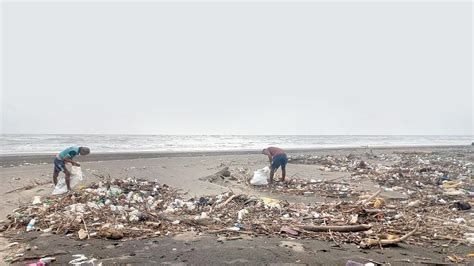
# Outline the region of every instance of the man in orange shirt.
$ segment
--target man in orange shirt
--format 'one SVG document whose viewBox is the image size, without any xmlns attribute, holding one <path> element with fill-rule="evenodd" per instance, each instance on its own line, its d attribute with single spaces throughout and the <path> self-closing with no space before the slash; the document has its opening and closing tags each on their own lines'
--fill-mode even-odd
<svg viewBox="0 0 474 266">
<path fill-rule="evenodd" d="M 269 184 L 272 184 L 275 171 L 281 166 L 282 172 L 282 177 L 281 181 L 284 181 L 286 176 L 286 165 L 288 161 L 287 155 L 284 152 L 281 148 L 275 147 L 269 147 L 267 148 L 262 150 L 262 154 L 264 154 L 268 156 L 270 164 L 270 177 Z"/>
</svg>

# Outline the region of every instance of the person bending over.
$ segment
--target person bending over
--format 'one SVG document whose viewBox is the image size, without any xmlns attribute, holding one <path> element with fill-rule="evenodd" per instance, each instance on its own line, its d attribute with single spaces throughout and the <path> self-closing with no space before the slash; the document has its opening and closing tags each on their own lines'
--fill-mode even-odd
<svg viewBox="0 0 474 266">
<path fill-rule="evenodd" d="M 60 172 L 64 172 L 65 176 L 65 179 L 68 191 L 72 190 L 70 186 L 70 174 L 69 170 L 65 166 L 66 163 L 69 163 L 74 166 L 79 166 L 81 165 L 73 160 L 74 157 L 79 154 L 83 156 L 90 154 L 90 149 L 87 147 L 80 147 L 74 146 L 68 148 L 57 154 L 54 160 L 54 164 L 53 181 L 56 187 L 58 180 L 58 176 Z"/>
<path fill-rule="evenodd" d="M 270 164 L 270 177 L 269 184 L 272 184 L 275 171 L 281 166 L 282 173 L 282 177 L 281 181 L 284 181 L 286 176 L 286 165 L 288 161 L 288 160 L 287 156 L 283 150 L 283 149 L 276 147 L 269 147 L 267 148 L 262 150 L 262 154 L 264 154 L 268 156 Z"/>
</svg>

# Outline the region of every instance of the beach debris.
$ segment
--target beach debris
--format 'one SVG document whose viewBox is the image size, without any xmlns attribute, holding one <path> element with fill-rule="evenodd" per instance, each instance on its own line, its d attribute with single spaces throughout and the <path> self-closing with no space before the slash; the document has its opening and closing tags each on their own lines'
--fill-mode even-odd
<svg viewBox="0 0 474 266">
<path fill-rule="evenodd" d="M 371 262 L 365 263 L 360 263 L 352 260 L 348 260 L 345 265 L 348 266 L 375 266 L 375 264 Z M 380 265 L 382 265 L 381 263 Z"/>
<path fill-rule="evenodd" d="M 469 202 L 462 201 L 458 201 L 453 204 L 455 209 L 460 210 L 467 210 L 471 209 L 471 204 L 470 206 Z"/>
<path fill-rule="evenodd" d="M 265 207 L 271 208 L 275 208 L 280 209 L 282 201 L 281 201 L 277 199 L 266 197 L 261 197 L 262 202 L 264 203 Z"/>
<path fill-rule="evenodd" d="M 410 202 L 407 204 L 407 207 L 419 207 L 421 203 L 421 201 L 419 200 L 415 200 Z"/>
<path fill-rule="evenodd" d="M 80 229 L 78 232 L 78 238 L 81 240 L 83 240 L 87 238 L 88 236 L 87 232 L 83 229 Z"/>
<path fill-rule="evenodd" d="M 106 228 L 101 228 L 98 235 L 105 238 L 114 240 L 118 240 L 123 238 L 124 236 L 124 234 L 120 229 L 108 227 L 104 227 Z"/>
<path fill-rule="evenodd" d="M 212 175 L 200 178 L 199 179 L 203 181 L 205 181 L 213 183 L 218 183 L 224 181 L 225 181 L 230 178 L 231 178 L 231 172 L 229 171 L 229 167 L 226 167 Z"/>
<path fill-rule="evenodd" d="M 411 236 L 417 231 L 419 226 L 417 225 L 413 230 L 401 237 L 392 237 L 392 235 L 387 235 L 389 236 L 384 238 L 380 237 L 376 239 L 372 239 L 368 238 L 362 239 L 359 245 L 362 248 L 369 248 L 373 246 L 377 246 L 390 245 L 397 244 L 407 239 Z"/>
<path fill-rule="evenodd" d="M 264 167 L 264 168 L 254 171 L 254 174 L 250 182 L 251 185 L 258 186 L 267 185 L 270 172 L 270 170 L 268 166 Z"/>
<path fill-rule="evenodd" d="M 289 234 L 287 235 L 296 236 L 300 233 L 298 231 L 293 228 L 286 226 L 282 226 L 280 230 L 280 232 L 283 232 Z"/>
<path fill-rule="evenodd" d="M 376 198 L 373 204 L 373 207 L 377 209 L 378 209 L 384 205 L 385 205 L 385 200 L 382 198 Z"/>
<path fill-rule="evenodd" d="M 33 231 L 35 228 L 36 219 L 34 218 L 32 218 L 27 225 L 26 229 L 27 233 L 29 231 Z"/>
<path fill-rule="evenodd" d="M 361 202 L 362 205 L 366 205 L 370 203 L 372 200 L 373 199 L 379 195 L 382 191 L 381 189 L 377 191 L 372 195 L 366 199 Z"/>
<path fill-rule="evenodd" d="M 39 196 L 34 196 L 32 203 L 34 205 L 41 204 L 41 197 Z"/>
<path fill-rule="evenodd" d="M 308 231 L 317 232 L 327 232 L 331 231 L 336 232 L 354 232 L 365 231 L 369 230 L 373 226 L 365 224 L 360 224 L 358 225 L 338 225 L 330 226 L 326 225 L 322 226 L 302 225 L 298 226 L 298 228 Z"/>
<path fill-rule="evenodd" d="M 43 266 L 47 265 L 56 260 L 56 258 L 54 257 L 43 257 L 45 258 L 41 258 L 36 262 L 27 264 L 27 266 Z"/>
<path fill-rule="evenodd" d="M 72 256 L 74 259 L 68 262 L 70 263 L 67 264 L 77 265 L 75 266 L 93 264 L 95 260 L 97 259 L 93 258 L 90 259 L 83 254 L 74 254 L 76 255 L 72 255 Z"/>
<path fill-rule="evenodd" d="M 107 177 L 101 178 L 100 182 L 87 185 L 78 192 L 44 197 L 40 203 L 24 205 L 13 211 L 0 226 L 0 231 L 25 232 L 25 225 L 34 220 L 30 228 L 64 234 L 76 239 L 99 238 L 119 240 L 143 238 L 161 235 L 171 235 L 189 231 L 231 237 L 243 235 L 260 236 L 283 236 L 301 239 L 315 239 L 331 241 L 339 245 L 343 243 L 350 243 L 369 248 L 375 248 L 402 242 L 418 246 L 432 246 L 438 241 L 455 241 L 461 244 L 474 244 L 473 215 L 468 211 L 464 211 L 472 196 L 472 163 L 456 157 L 433 153 L 396 153 L 392 154 L 374 154 L 366 155 L 386 163 L 379 163 L 352 155 L 339 155 L 302 157 L 290 163 L 305 163 L 306 158 L 312 158 L 307 162 L 322 165 L 323 171 L 342 172 L 341 177 L 329 180 L 315 176 L 309 180 L 289 178 L 288 183 L 278 182 L 271 186 L 252 186 L 251 181 L 252 171 L 240 168 L 224 168 L 216 174 L 217 179 L 243 183 L 254 190 L 272 193 L 272 198 L 229 192 L 216 195 L 205 195 L 190 199 L 183 193 L 164 184 L 138 178 L 114 179 Z M 299 196 L 309 202 L 309 197 L 329 197 L 332 201 L 313 203 L 292 203 L 280 200 L 278 194 Z M 376 189 L 360 191 L 353 184 L 366 179 L 375 183 Z M 389 198 L 386 193 L 396 193 L 404 195 L 399 198 Z M 449 180 L 440 177 L 449 176 Z"/>
</svg>

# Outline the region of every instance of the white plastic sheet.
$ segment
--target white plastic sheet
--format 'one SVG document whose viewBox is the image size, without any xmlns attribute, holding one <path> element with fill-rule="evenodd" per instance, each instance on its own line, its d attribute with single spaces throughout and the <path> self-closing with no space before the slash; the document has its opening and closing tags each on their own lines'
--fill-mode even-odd
<svg viewBox="0 0 474 266">
<path fill-rule="evenodd" d="M 253 185 L 259 186 L 262 185 L 267 185 L 268 183 L 268 181 L 270 170 L 268 166 L 264 167 L 264 168 L 254 171 L 254 174 L 250 182 Z"/>
<path fill-rule="evenodd" d="M 71 167 L 71 171 L 70 184 L 71 188 L 74 188 L 79 182 L 83 180 L 83 176 L 82 171 L 80 167 L 73 166 Z M 65 177 L 63 177 L 59 179 L 57 184 L 52 194 L 55 195 L 62 194 L 67 192 L 67 186 L 65 181 Z"/>
</svg>

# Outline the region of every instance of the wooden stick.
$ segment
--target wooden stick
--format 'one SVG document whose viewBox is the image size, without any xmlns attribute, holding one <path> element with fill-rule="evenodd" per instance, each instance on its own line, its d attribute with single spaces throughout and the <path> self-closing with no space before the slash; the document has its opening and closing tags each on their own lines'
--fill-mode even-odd
<svg viewBox="0 0 474 266">
<path fill-rule="evenodd" d="M 380 189 L 368 198 L 367 199 L 362 201 L 361 204 L 364 205 L 368 204 L 371 200 L 378 196 L 382 191 L 382 189 Z"/>
<path fill-rule="evenodd" d="M 342 245 L 337 242 L 336 241 L 334 238 L 334 237 L 331 230 L 329 230 L 330 237 L 336 245 L 337 246 L 340 248 L 342 248 Z M 325 219 L 324 221 L 323 219 L 324 225 L 325 226 L 327 226 L 326 223 Z"/>
<path fill-rule="evenodd" d="M 451 240 L 458 241 L 464 243 L 468 243 L 468 241 L 464 239 L 457 238 L 449 236 L 439 235 L 437 235 L 436 239 L 440 239 Z"/>
<path fill-rule="evenodd" d="M 83 217 L 82 216 L 83 225 L 84 223 L 85 230 L 87 234 L 87 238 L 90 239 L 90 236 L 88 231 L 87 226 Z"/>
<path fill-rule="evenodd" d="M 231 196 L 224 202 L 224 203 L 216 207 L 219 209 L 223 207 L 229 203 L 231 201 L 238 196 L 240 196 L 235 194 Z"/>
<path fill-rule="evenodd" d="M 362 239 L 359 245 L 362 248 L 368 248 L 372 246 L 377 246 L 377 245 L 381 246 L 385 245 L 396 244 L 405 240 L 412 235 L 418 230 L 419 226 L 417 225 L 414 230 L 410 232 L 399 238 L 393 239 L 373 239 L 365 238 L 367 239 Z"/>
<path fill-rule="evenodd" d="M 361 224 L 357 225 L 353 225 L 333 226 L 315 226 L 305 225 L 295 226 L 297 227 L 304 230 L 308 231 L 317 232 L 326 232 L 330 231 L 337 232 L 352 232 L 365 231 L 371 229 L 371 225 L 364 224 Z"/>
</svg>

